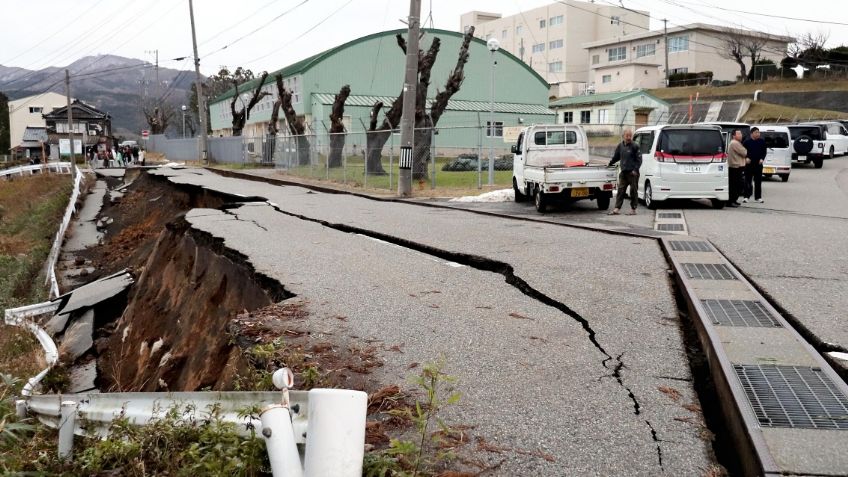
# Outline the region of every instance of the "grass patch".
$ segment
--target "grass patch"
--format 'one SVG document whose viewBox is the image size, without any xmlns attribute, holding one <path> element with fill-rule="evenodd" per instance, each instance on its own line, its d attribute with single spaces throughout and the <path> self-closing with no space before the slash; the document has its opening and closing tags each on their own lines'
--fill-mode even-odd
<svg viewBox="0 0 848 477">
<path fill-rule="evenodd" d="M 704 86 L 676 87 L 646 90 L 651 94 L 661 99 L 688 99 L 690 95 L 698 94 L 701 100 L 718 96 L 749 95 L 753 98 L 753 94 L 757 89 L 766 92 L 799 92 L 822 91 L 848 91 L 848 81 L 844 80 L 792 79 L 767 81 L 762 83 L 741 83 L 722 87 Z"/>
<path fill-rule="evenodd" d="M 43 284 L 44 276 L 42 271 L 60 221 L 65 210 L 72 186 L 72 178 L 67 175 L 46 175 L 17 178 L 4 184 L 0 188 L 0 310 L 42 301 L 47 298 L 48 289 Z"/>
<path fill-rule="evenodd" d="M 757 101 L 752 103 L 749 109 L 743 117 L 743 121 L 751 123 L 766 123 L 803 121 L 828 118 L 834 119 L 843 117 L 847 114 L 841 112 L 817 109 L 802 108 L 796 108 Z"/>
</svg>

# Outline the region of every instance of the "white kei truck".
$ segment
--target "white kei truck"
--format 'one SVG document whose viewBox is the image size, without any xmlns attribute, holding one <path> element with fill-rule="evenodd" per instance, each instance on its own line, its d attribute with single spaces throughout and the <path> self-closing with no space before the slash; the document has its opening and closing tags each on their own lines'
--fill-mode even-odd
<svg viewBox="0 0 848 477">
<path fill-rule="evenodd" d="M 563 124 L 552 124 L 548 125 L 533 125 L 522 129 L 516 144 L 512 146 L 513 160 L 513 186 L 516 202 L 522 202 L 532 197 L 538 212 L 544 213 L 550 204 L 570 202 L 583 199 L 594 199 L 600 211 L 608 209 L 613 191 L 617 180 L 615 168 L 609 168 L 604 165 L 592 165 L 589 161 L 589 146 L 585 131 L 579 125 Z"/>
</svg>

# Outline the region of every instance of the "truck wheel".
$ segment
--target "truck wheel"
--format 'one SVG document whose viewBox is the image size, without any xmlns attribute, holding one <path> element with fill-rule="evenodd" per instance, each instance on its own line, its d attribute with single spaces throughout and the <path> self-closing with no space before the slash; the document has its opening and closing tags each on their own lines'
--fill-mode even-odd
<svg viewBox="0 0 848 477">
<path fill-rule="evenodd" d="M 724 201 L 717 199 L 710 199 L 711 201 L 712 208 L 715 209 L 719 210 L 724 208 L 726 204 L 726 201 Z"/>
<path fill-rule="evenodd" d="M 828 158 L 831 159 L 833 159 L 835 156 L 835 151 L 834 146 L 831 146 L 829 150 L 829 154 Z"/>
<path fill-rule="evenodd" d="M 601 192 L 596 198 L 598 210 L 606 210 L 609 208 L 611 196 L 609 193 Z"/>
<path fill-rule="evenodd" d="M 538 189 L 535 194 L 535 204 L 536 210 L 540 213 L 544 213 L 547 208 L 547 203 L 548 201 L 546 197 L 544 192 Z"/>
<path fill-rule="evenodd" d="M 645 203 L 647 208 L 651 210 L 656 210 L 658 206 L 657 202 L 653 200 L 652 195 L 652 188 L 649 181 L 645 183 L 644 197 Z"/>
<path fill-rule="evenodd" d="M 818 169 L 822 168 L 823 164 L 823 157 L 820 156 L 814 159 L 813 160 L 814 166 L 817 170 Z"/>
<path fill-rule="evenodd" d="M 514 201 L 517 203 L 525 202 L 527 198 L 525 195 L 521 193 L 517 185 L 517 181 L 514 177 L 513 179 Z"/>
<path fill-rule="evenodd" d="M 783 183 L 784 182 L 788 182 L 789 180 L 790 175 L 788 174 L 781 174 L 780 177 Z"/>
</svg>

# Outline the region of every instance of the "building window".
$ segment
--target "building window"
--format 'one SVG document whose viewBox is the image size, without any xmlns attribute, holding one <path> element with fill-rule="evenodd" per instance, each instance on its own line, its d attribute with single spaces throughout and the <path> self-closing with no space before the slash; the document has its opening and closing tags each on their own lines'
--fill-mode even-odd
<svg viewBox="0 0 848 477">
<path fill-rule="evenodd" d="M 598 110 L 598 120 L 599 124 L 608 124 L 609 120 L 608 114 L 609 110 L 605 109 L 600 109 L 602 110 Z"/>
<path fill-rule="evenodd" d="M 563 41 L 564 40 L 560 39 L 558 40 L 550 41 L 549 44 L 549 49 L 553 49 L 562 48 L 563 46 Z"/>
<path fill-rule="evenodd" d="M 516 26 L 516 35 L 521 35 L 523 32 L 523 28 L 520 24 L 519 26 Z"/>
<path fill-rule="evenodd" d="M 613 25 L 620 25 L 621 21 L 621 20 L 620 16 L 611 16 L 610 19 L 610 24 Z"/>
<path fill-rule="evenodd" d="M 549 20 L 549 26 L 554 26 L 559 25 L 563 23 L 563 16 L 561 15 L 557 15 L 559 16 L 551 17 Z"/>
<path fill-rule="evenodd" d="M 494 121 L 494 131 L 492 131 L 492 122 L 488 121 L 487 120 L 486 125 L 487 130 L 486 135 L 488 137 L 503 137 L 503 121 Z M 494 132 L 494 135 L 491 133 Z"/>
<path fill-rule="evenodd" d="M 683 74 L 688 73 L 688 67 L 683 67 L 681 68 L 674 68 L 669 70 L 669 74 L 673 75 L 674 74 Z"/>
<path fill-rule="evenodd" d="M 608 49 L 608 58 L 609 62 L 616 61 L 626 60 L 626 47 L 622 46 L 623 47 L 612 48 Z"/>
<path fill-rule="evenodd" d="M 545 28 L 546 24 L 546 20 L 544 19 L 540 20 L 539 21 L 539 28 L 541 29 Z"/>
<path fill-rule="evenodd" d="M 540 43 L 538 44 L 534 44 L 532 47 L 532 53 L 540 53 L 544 51 L 545 47 L 544 43 Z"/>
<path fill-rule="evenodd" d="M 29 111 L 31 114 L 42 113 L 43 111 L 43 107 L 29 107 Z"/>
<path fill-rule="evenodd" d="M 508 31 L 506 30 L 502 30 L 502 39 L 506 39 L 507 37 Z"/>
<path fill-rule="evenodd" d="M 599 55 L 593 55 L 592 58 L 592 64 L 595 65 L 599 63 Z"/>
<path fill-rule="evenodd" d="M 562 61 L 558 61 L 554 62 L 548 63 L 548 71 L 551 72 L 561 72 L 562 70 Z"/>
<path fill-rule="evenodd" d="M 611 75 L 603 75 L 602 78 L 602 83 L 604 84 L 611 83 Z"/>
<path fill-rule="evenodd" d="M 568 124 L 573 123 L 573 112 L 569 111 L 563 113 L 563 123 L 564 123 Z"/>
<path fill-rule="evenodd" d="M 674 52 L 689 51 L 689 39 L 687 35 L 683 35 L 669 38 L 669 43 L 668 47 L 670 52 Z"/>
<path fill-rule="evenodd" d="M 648 44 L 637 45 L 636 50 L 636 57 L 638 58 L 647 56 L 651 56 L 655 55 L 656 49 L 656 43 L 646 43 Z"/>
<path fill-rule="evenodd" d="M 583 124 L 587 124 L 591 122 L 591 111 L 587 110 L 588 111 L 581 111 L 580 114 L 580 123 Z"/>
</svg>

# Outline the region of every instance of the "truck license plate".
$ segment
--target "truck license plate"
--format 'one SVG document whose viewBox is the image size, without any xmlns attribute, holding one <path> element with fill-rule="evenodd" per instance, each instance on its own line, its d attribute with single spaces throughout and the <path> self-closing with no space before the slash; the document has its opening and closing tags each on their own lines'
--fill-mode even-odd
<svg viewBox="0 0 848 477">
<path fill-rule="evenodd" d="M 763 173 L 766 174 L 773 174 L 776 172 L 774 167 L 764 167 L 763 169 Z"/>
<path fill-rule="evenodd" d="M 571 197 L 588 197 L 589 195 L 589 188 L 575 188 L 571 189 Z"/>
<path fill-rule="evenodd" d="M 698 165 L 691 165 L 689 166 L 685 166 L 684 168 L 684 172 L 687 173 L 701 173 L 702 171 L 702 166 Z"/>
</svg>

